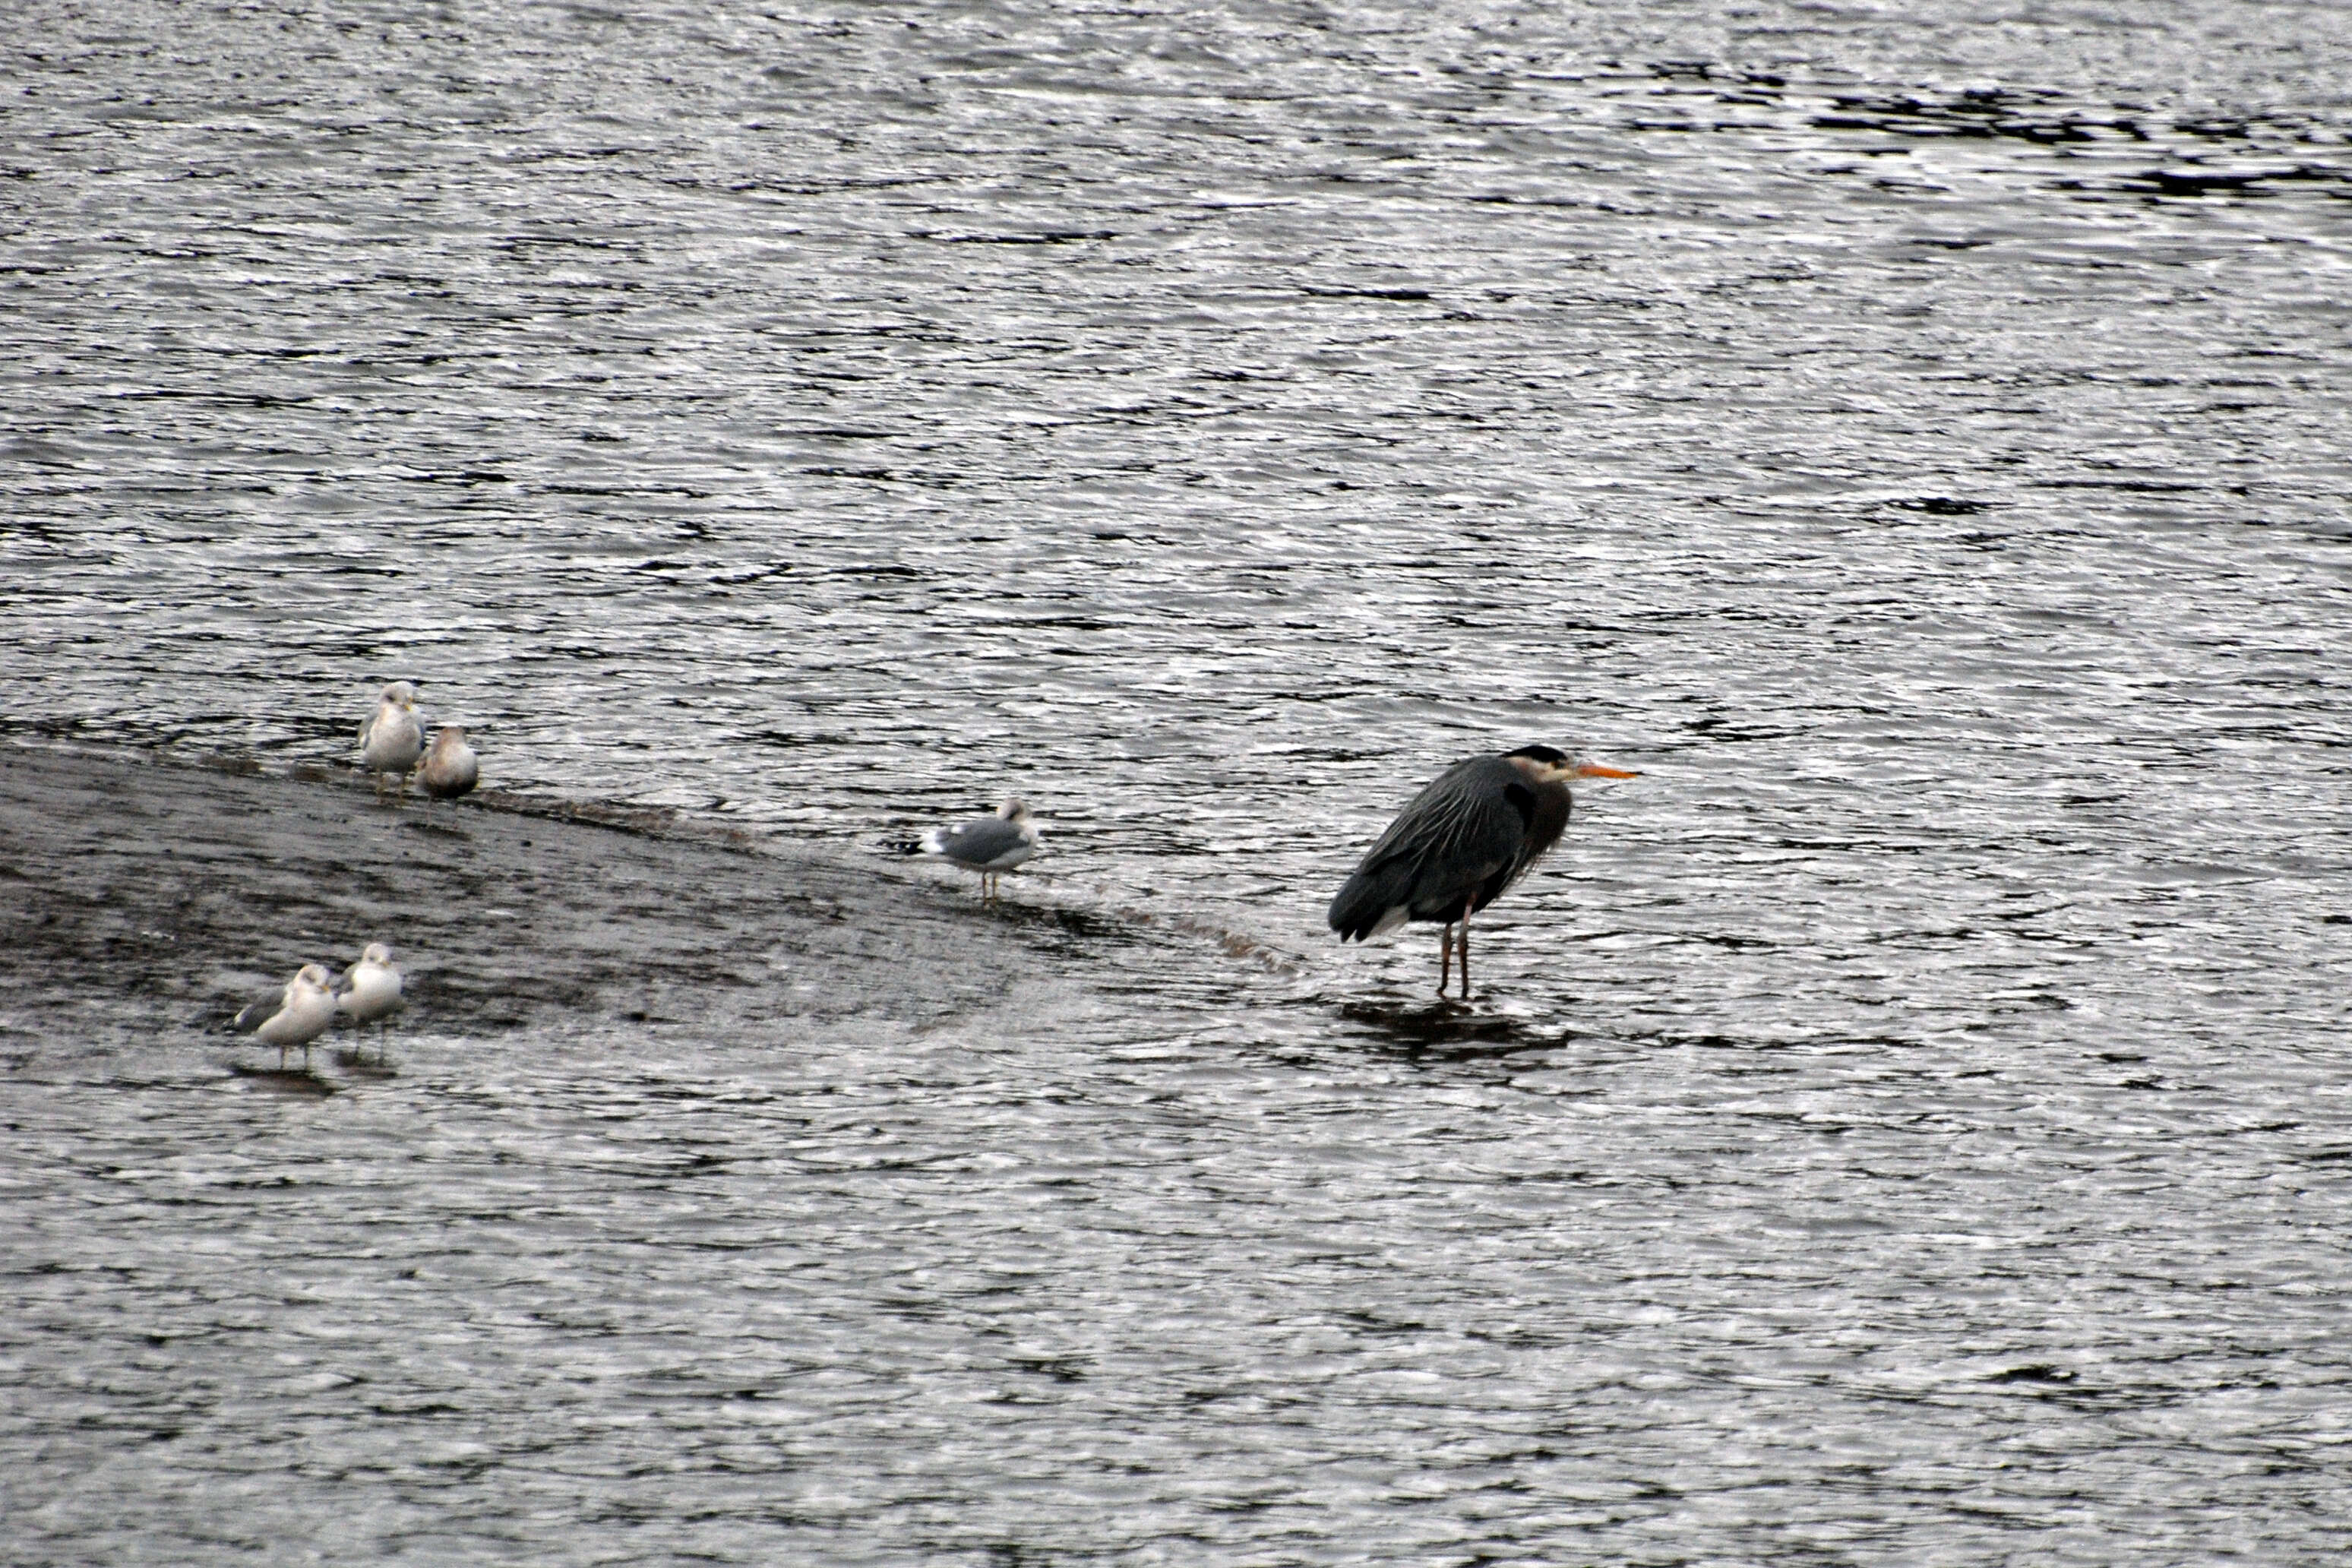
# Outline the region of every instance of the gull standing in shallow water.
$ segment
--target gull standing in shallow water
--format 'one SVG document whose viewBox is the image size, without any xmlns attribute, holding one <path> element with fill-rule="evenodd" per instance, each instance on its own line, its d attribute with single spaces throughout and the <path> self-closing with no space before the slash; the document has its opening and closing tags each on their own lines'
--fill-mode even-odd
<svg viewBox="0 0 2352 1568">
<path fill-rule="evenodd" d="M 307 1071 L 311 1043 L 331 1025 L 338 1007 L 327 971 L 315 963 L 305 963 L 284 989 L 280 1000 L 257 1002 L 240 1012 L 231 1026 L 238 1033 L 254 1033 L 263 1043 L 276 1045 L 279 1051 L 279 1068 L 284 1069 L 286 1049 L 298 1044 L 303 1048 Z"/>
<path fill-rule="evenodd" d="M 416 710 L 415 686 L 403 679 L 384 687 L 376 711 L 362 726 L 359 736 L 364 768 L 375 775 L 376 794 L 380 799 L 386 773 L 398 775 L 397 801 L 404 799 L 408 774 L 425 749 L 422 725 Z"/>
<path fill-rule="evenodd" d="M 1471 914 L 1487 906 L 1559 840 L 1569 820 L 1571 801 L 1568 780 L 1578 777 L 1632 778 L 1639 774 L 1574 759 L 1549 746 L 1529 745 L 1506 754 L 1474 757 L 1450 766 L 1411 801 L 1366 855 L 1328 907 L 1328 921 L 1343 942 L 1386 931 L 1408 921 L 1444 923 L 1439 994 L 1444 995 L 1458 921 L 1462 997 L 1468 998 L 1468 924 Z"/>
<path fill-rule="evenodd" d="M 391 1017 L 404 1006 L 403 975 L 386 944 L 377 942 L 367 945 L 360 961 L 350 967 L 334 987 L 335 1006 L 353 1019 L 356 1031 L 371 1021 L 378 1022 L 378 1061 L 383 1060 L 383 1037 Z"/>
<path fill-rule="evenodd" d="M 953 828 L 934 827 L 904 851 L 943 858 L 981 873 L 983 901 L 994 900 L 1000 875 L 1029 859 L 1039 851 L 1039 830 L 1023 802 L 1009 798 L 994 816 L 972 819 Z"/>
<path fill-rule="evenodd" d="M 478 755 L 467 742 L 463 727 L 452 725 L 441 728 L 425 756 L 419 773 L 420 784 L 428 795 L 436 799 L 456 799 L 476 788 L 479 774 Z"/>
</svg>

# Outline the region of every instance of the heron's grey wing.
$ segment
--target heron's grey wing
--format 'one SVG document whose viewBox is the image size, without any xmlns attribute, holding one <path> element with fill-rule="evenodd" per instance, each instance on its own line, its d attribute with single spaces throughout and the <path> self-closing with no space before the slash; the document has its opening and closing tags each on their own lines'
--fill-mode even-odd
<svg viewBox="0 0 2352 1568">
<path fill-rule="evenodd" d="M 1465 767 L 1438 804 L 1432 846 L 1416 865 L 1412 897 L 1412 912 L 1426 920 L 1460 908 L 1464 900 L 1475 896 L 1482 906 L 1506 886 L 1520 852 L 1526 830 L 1525 805 L 1532 805 L 1532 793 L 1517 769 L 1496 758 L 1482 758 Z"/>
<path fill-rule="evenodd" d="M 944 840 L 941 851 L 950 858 L 974 864 L 986 864 L 1021 847 L 1025 841 L 1019 826 L 996 816 L 975 820 L 961 826 Z"/>
<path fill-rule="evenodd" d="M 1450 766 L 1410 802 L 1366 855 L 1334 900 L 1326 919 L 1344 939 L 1360 939 L 1388 922 L 1391 911 L 1402 908 L 1423 919 L 1437 918 L 1511 863 L 1523 834 L 1523 820 L 1504 794 L 1513 784 L 1525 788 L 1517 770 L 1498 757 L 1480 757 Z"/>
<path fill-rule="evenodd" d="M 1394 859 L 1377 863 L 1368 861 L 1358 868 L 1343 884 L 1327 911 L 1327 923 L 1345 941 L 1362 940 L 1392 922 L 1390 912 L 1410 905 L 1412 879 L 1410 864 Z"/>
</svg>

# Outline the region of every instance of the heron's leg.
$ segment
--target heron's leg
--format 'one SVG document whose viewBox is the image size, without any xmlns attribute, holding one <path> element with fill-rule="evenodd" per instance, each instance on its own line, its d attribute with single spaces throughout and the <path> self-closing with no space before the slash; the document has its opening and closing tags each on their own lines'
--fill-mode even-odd
<svg viewBox="0 0 2352 1568">
<path fill-rule="evenodd" d="M 1466 1000 L 1471 996 L 1469 975 L 1469 933 L 1471 909 L 1466 901 L 1460 926 L 1459 968 L 1462 997 Z"/>
<path fill-rule="evenodd" d="M 1441 997 L 1445 996 L 1451 975 L 1451 964 L 1454 939 L 1454 925 L 1449 921 L 1443 929 L 1441 943 L 1441 977 L 1438 994 Z"/>
</svg>

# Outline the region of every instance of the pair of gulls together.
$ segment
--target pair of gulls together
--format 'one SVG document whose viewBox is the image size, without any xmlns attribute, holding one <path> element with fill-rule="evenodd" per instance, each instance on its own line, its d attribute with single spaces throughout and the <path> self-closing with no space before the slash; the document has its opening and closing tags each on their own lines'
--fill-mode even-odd
<svg viewBox="0 0 2352 1568">
<path fill-rule="evenodd" d="M 376 793 L 381 799 L 387 774 L 397 776 L 396 803 L 404 799 L 410 772 L 416 769 L 422 788 L 434 799 L 453 799 L 470 792 L 478 781 L 478 760 L 461 726 L 443 726 L 427 750 L 414 684 L 402 679 L 383 688 L 376 711 L 361 726 L 360 736 L 363 769 L 374 775 Z"/>
<path fill-rule="evenodd" d="M 385 943 L 369 943 L 360 961 L 350 967 L 339 980 L 331 980 L 326 968 L 315 963 L 304 963 L 276 1001 L 258 1001 L 238 1014 L 231 1028 L 278 1047 L 281 1070 L 288 1048 L 300 1046 L 308 1067 L 311 1044 L 331 1026 L 338 1013 L 348 1014 L 358 1026 L 378 1021 L 378 1057 L 382 1059 L 383 1032 L 392 1016 L 404 1006 L 402 973 Z"/>
<path fill-rule="evenodd" d="M 1368 851 L 1330 904 L 1326 919 L 1343 942 L 1365 940 L 1411 921 L 1443 924 L 1439 995 L 1444 996 L 1458 953 L 1461 995 L 1467 998 L 1470 916 L 1492 903 L 1559 839 L 1568 823 L 1572 805 L 1570 780 L 1580 778 L 1633 778 L 1639 774 L 1577 759 L 1549 746 L 1529 745 L 1507 753 L 1472 757 L 1447 768 L 1411 801 Z M 995 816 L 930 831 L 909 847 L 980 872 L 984 900 L 995 898 L 997 879 L 1037 853 L 1039 833 L 1024 805 L 1009 799 Z"/>
</svg>

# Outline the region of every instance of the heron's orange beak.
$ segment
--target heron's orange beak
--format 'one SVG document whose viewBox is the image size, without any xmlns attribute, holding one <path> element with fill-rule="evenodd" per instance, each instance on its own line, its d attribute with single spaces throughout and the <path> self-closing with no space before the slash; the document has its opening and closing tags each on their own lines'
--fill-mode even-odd
<svg viewBox="0 0 2352 1568">
<path fill-rule="evenodd" d="M 1596 763 L 1586 763 L 1576 765 L 1574 772 L 1578 776 L 1622 779 L 1628 779 L 1641 776 L 1639 773 L 1613 768 Z"/>
</svg>

